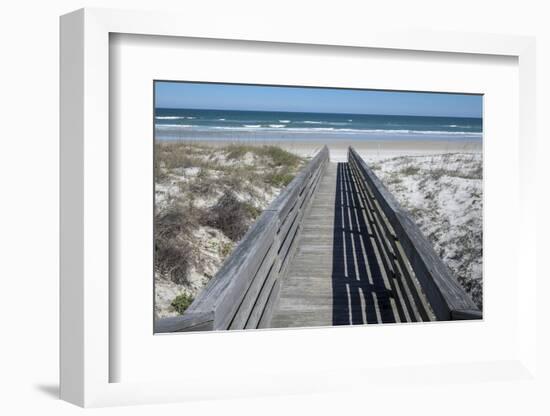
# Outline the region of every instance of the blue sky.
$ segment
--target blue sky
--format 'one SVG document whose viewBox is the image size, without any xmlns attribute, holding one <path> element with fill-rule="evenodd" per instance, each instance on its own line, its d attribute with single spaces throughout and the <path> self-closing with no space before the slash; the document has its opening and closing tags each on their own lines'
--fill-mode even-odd
<svg viewBox="0 0 550 416">
<path fill-rule="evenodd" d="M 156 108 L 180 108 L 267 111 L 314 112 L 361 114 L 411 115 L 432 116 L 482 117 L 482 95 L 476 95 L 380 91 L 319 88 L 274 87 L 247 85 L 194 83 L 157 81 L 155 84 Z"/>
</svg>

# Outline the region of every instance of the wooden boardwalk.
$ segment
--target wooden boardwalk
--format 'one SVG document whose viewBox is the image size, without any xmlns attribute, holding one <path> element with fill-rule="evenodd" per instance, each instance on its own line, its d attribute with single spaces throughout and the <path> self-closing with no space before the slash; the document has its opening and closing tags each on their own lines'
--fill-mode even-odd
<svg viewBox="0 0 550 416">
<path fill-rule="evenodd" d="M 168 332 L 267 328 L 302 327 L 410 322 L 434 320 L 482 319 L 482 313 L 440 259 L 415 223 L 352 147 L 348 149 L 348 163 L 330 163 L 329 148 L 324 146 L 259 217 L 220 269 L 181 316 L 155 320 L 155 333 Z"/>
<path fill-rule="evenodd" d="M 377 209 L 375 198 L 363 181 L 359 181 L 348 163 L 330 163 L 320 183 L 309 210 L 304 218 L 295 256 L 283 281 L 279 297 L 274 308 L 270 327 L 301 327 L 404 322 L 432 320 L 433 316 L 428 303 L 408 264 L 402 262 L 398 252 L 400 248 L 391 237 L 392 230 L 387 220 Z"/>
<path fill-rule="evenodd" d="M 333 308 L 331 271 L 332 273 L 333 249 L 334 219 L 337 176 L 337 163 L 330 163 L 320 183 L 310 209 L 302 224 L 302 231 L 298 244 L 297 252 L 283 283 L 279 300 L 275 307 L 274 313 L 271 323 L 271 327 L 294 327 L 332 325 L 332 314 Z"/>
</svg>

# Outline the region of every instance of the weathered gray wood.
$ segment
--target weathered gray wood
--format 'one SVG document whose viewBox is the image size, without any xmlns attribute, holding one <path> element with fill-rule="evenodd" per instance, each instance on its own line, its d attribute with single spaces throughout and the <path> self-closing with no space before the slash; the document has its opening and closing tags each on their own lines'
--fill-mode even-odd
<svg viewBox="0 0 550 416">
<path fill-rule="evenodd" d="M 422 321 L 426 321 L 436 319 L 432 311 L 423 292 L 416 279 L 411 276 L 412 270 L 409 273 L 410 265 L 390 223 L 380 207 L 379 203 L 374 197 L 372 191 L 366 182 L 361 178 L 354 164 L 350 164 L 355 183 L 366 204 L 365 214 L 370 218 L 386 253 L 386 261 L 391 263 L 394 275 L 390 277 L 390 282 L 392 289 L 399 294 L 398 299 L 400 303 L 398 307 L 400 315 L 404 315 L 405 320 Z"/>
<path fill-rule="evenodd" d="M 288 249 L 300 225 L 301 216 L 299 211 L 297 212 L 292 222 L 289 223 L 289 227 L 287 232 L 282 241 L 278 253 L 282 262 L 286 260 Z"/>
<path fill-rule="evenodd" d="M 438 320 L 448 320 L 453 319 L 453 311 L 480 311 L 475 304 L 458 283 L 448 268 L 437 255 L 428 240 L 424 237 L 419 228 L 367 165 L 360 157 L 354 149 L 350 147 L 349 152 L 349 162 L 355 165 L 370 186 L 374 195 L 392 226 L 423 289 Z"/>
<path fill-rule="evenodd" d="M 452 318 L 452 320 L 468 320 L 483 319 L 482 314 L 480 310 L 454 310 L 451 312 Z"/>
<path fill-rule="evenodd" d="M 161 319 L 155 322 L 154 333 L 165 333 L 186 331 L 213 330 L 214 316 L 213 312 L 199 312 L 197 313 L 186 313 L 185 315 Z"/>
<path fill-rule="evenodd" d="M 250 315 L 245 327 L 246 329 L 250 329 L 257 328 L 259 322 L 263 314 L 270 295 L 273 287 L 277 279 L 279 266 L 278 262 L 275 262 L 266 279 L 257 298 L 257 301 Z"/>
<path fill-rule="evenodd" d="M 271 328 L 271 323 L 273 312 L 274 307 L 279 297 L 281 281 L 277 279 L 274 283 L 269 294 L 269 297 L 260 320 L 257 326 L 259 328 Z"/>
<path fill-rule="evenodd" d="M 287 268 L 282 267 L 290 262 L 304 211 L 315 190 L 329 157 L 328 149 L 326 145 L 301 171 L 262 214 L 209 283 L 200 293 L 182 317 L 159 319 L 155 326 L 155 332 L 166 332 L 190 330 L 208 330 L 238 329 L 253 327 L 261 322 L 270 322 L 273 302 L 272 296 L 278 295 L 278 280 Z"/>
<path fill-rule="evenodd" d="M 283 192 L 272 202 L 266 210 L 277 212 L 282 224 L 287 217 L 289 213 L 298 200 L 300 193 L 308 178 L 307 172 L 300 172 L 287 186 Z"/>
<path fill-rule="evenodd" d="M 281 287 L 277 289 L 277 297 L 273 296 L 272 318 L 264 323 L 265 327 L 302 327 L 322 325 L 332 325 L 332 303 L 330 299 L 332 292 L 332 284 L 331 279 L 332 267 L 334 212 L 334 203 L 336 184 L 336 164 L 328 163 L 324 174 L 317 183 L 317 191 L 312 195 L 309 208 L 303 205 L 308 214 L 303 217 L 300 235 L 295 238 L 294 244 L 295 248 L 294 259 L 291 263 L 287 263 L 288 271 L 284 272 L 285 277 L 280 282 Z M 307 309 L 308 299 L 322 292 L 328 296 L 318 307 L 312 306 Z"/>
<path fill-rule="evenodd" d="M 366 186 L 363 179 L 351 172 L 349 163 L 329 165 L 311 201 L 311 207 L 303 218 L 294 258 L 281 284 L 278 299 L 274 306 L 270 327 L 304 327 L 429 320 L 430 316 L 423 316 L 417 309 L 429 303 L 421 289 L 402 268 L 404 264 L 395 259 L 405 256 L 403 250 L 398 250 L 393 232 L 381 210 L 377 206 L 377 201 Z"/>
<path fill-rule="evenodd" d="M 274 211 L 278 212 L 280 219 L 284 219 L 292 208 L 298 197 L 309 184 L 308 182 L 312 175 L 322 168 L 322 165 L 328 160 L 329 154 L 328 148 L 325 145 L 322 150 L 310 161 L 306 167 L 302 169 L 287 186 L 283 191 L 270 205 L 266 210 Z"/>
<path fill-rule="evenodd" d="M 260 291 L 266 280 L 269 276 L 274 265 L 277 266 L 278 241 L 274 240 L 269 250 L 266 254 L 260 267 L 248 289 L 229 327 L 231 329 L 240 329 L 244 328 L 257 301 Z M 275 266 L 275 270 L 279 269 Z"/>
<path fill-rule="evenodd" d="M 284 247 L 283 247 L 279 256 L 280 259 L 279 274 L 283 276 L 285 275 L 290 264 L 294 256 L 297 244 L 298 238 L 300 234 L 301 228 L 301 224 L 298 222 L 296 222 L 294 227 L 290 231 L 289 235 Z"/>
<path fill-rule="evenodd" d="M 319 182 L 326 169 L 326 164 L 329 162 L 325 162 L 317 171 L 311 178 L 307 189 L 304 189 L 305 196 L 301 201 L 300 205 L 300 209 L 304 212 L 311 203 L 313 194 L 316 192 Z"/>
<path fill-rule="evenodd" d="M 369 236 L 373 242 L 372 246 L 375 253 L 375 259 L 379 266 L 380 272 L 385 283 L 390 287 L 387 288 L 396 291 L 394 279 L 395 275 L 394 265 L 392 261 L 393 254 L 387 247 L 386 240 L 380 230 L 379 218 L 375 216 L 371 209 L 372 203 L 367 196 L 361 193 L 361 189 L 355 189 L 356 183 L 351 170 L 351 165 L 348 163 L 344 172 L 344 177 L 345 191 L 350 200 L 349 205 L 355 212 L 360 211 L 358 217 L 362 213 Z M 400 315 L 398 306 L 394 304 L 393 311 L 395 316 Z M 361 233 L 358 227 L 357 221 L 352 221 L 356 228 L 356 232 Z M 405 298 L 402 293 L 398 300 L 402 302 Z M 404 316 L 403 320 L 407 321 L 410 320 L 410 316 Z M 415 308 L 406 308 L 410 310 Z"/>
<path fill-rule="evenodd" d="M 235 313 L 258 270 L 265 255 L 275 238 L 278 226 L 277 213 L 267 211 L 263 213 L 210 282 L 199 294 L 185 313 L 214 311 L 214 330 L 227 329 Z"/>
<path fill-rule="evenodd" d="M 288 214 L 280 228 L 279 233 L 279 240 L 280 244 L 278 252 L 281 253 L 282 247 L 286 242 L 289 237 L 289 233 L 290 229 L 294 226 L 295 222 L 301 220 L 302 213 L 299 207 L 299 203 L 297 203 L 293 208 Z M 299 198 L 297 202 L 301 201 Z"/>
</svg>

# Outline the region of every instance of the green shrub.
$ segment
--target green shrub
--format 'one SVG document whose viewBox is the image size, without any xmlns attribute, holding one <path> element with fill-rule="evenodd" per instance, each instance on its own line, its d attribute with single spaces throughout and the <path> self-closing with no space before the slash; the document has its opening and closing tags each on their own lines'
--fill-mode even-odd
<svg viewBox="0 0 550 416">
<path fill-rule="evenodd" d="M 255 220 L 262 212 L 263 211 L 250 203 L 244 203 L 245 205 L 245 207 L 249 214 L 251 218 L 251 219 Z"/>
<path fill-rule="evenodd" d="M 430 170 L 429 174 L 432 179 L 434 180 L 438 180 L 444 176 L 449 175 L 449 171 L 445 170 L 447 169 L 439 168 L 434 169 Z"/>
<path fill-rule="evenodd" d="M 220 254 L 223 259 L 224 259 L 230 254 L 233 249 L 234 244 L 232 242 L 229 242 L 225 243 L 221 243 L 220 246 Z"/>
<path fill-rule="evenodd" d="M 200 272 L 200 252 L 198 238 L 194 235 L 200 226 L 208 226 L 219 230 L 233 241 L 219 246 L 220 255 L 227 257 L 233 249 L 234 243 L 242 238 L 254 220 L 260 216 L 263 210 L 256 205 L 265 200 L 264 192 L 271 193 L 271 186 L 282 188 L 289 184 L 306 159 L 295 155 L 276 146 L 262 146 L 245 143 L 235 143 L 220 147 L 177 141 L 155 142 L 155 182 L 169 181 L 170 189 L 164 192 L 165 196 L 163 203 L 155 207 L 155 272 L 177 284 L 189 285 L 188 278 L 191 268 Z M 254 154 L 254 160 L 242 163 L 238 159 L 243 159 L 247 153 Z M 194 176 L 183 170 L 190 167 L 199 168 Z M 218 158 L 224 156 L 226 160 L 237 159 L 235 163 L 221 163 Z M 207 206 L 195 206 L 196 200 L 208 200 Z M 211 197 L 219 197 L 215 205 L 211 206 L 209 201 Z"/>
<path fill-rule="evenodd" d="M 265 182 L 273 186 L 278 187 L 283 187 L 287 185 L 291 182 L 294 177 L 294 175 L 289 172 L 285 170 L 280 171 L 272 171 L 266 174 L 264 178 Z"/>
<path fill-rule="evenodd" d="M 387 184 L 391 185 L 395 185 L 401 183 L 402 181 L 402 180 L 399 176 L 395 174 L 391 174 L 387 180 Z"/>
<path fill-rule="evenodd" d="M 186 309 L 190 306 L 194 299 L 192 296 L 185 293 L 183 293 L 175 297 L 174 299 L 171 303 L 171 305 L 180 315 L 184 313 Z"/>
<path fill-rule="evenodd" d="M 420 170 L 419 168 L 411 165 L 408 165 L 400 170 L 400 174 L 408 176 L 416 175 Z"/>
<path fill-rule="evenodd" d="M 226 152 L 226 158 L 232 160 L 239 159 L 243 157 L 248 152 L 253 150 L 253 147 L 249 145 L 239 144 L 232 144 L 230 145 L 225 147 L 224 149 Z"/>
<path fill-rule="evenodd" d="M 240 201 L 233 191 L 226 191 L 219 199 L 215 205 L 209 210 L 207 218 L 207 225 L 211 226 L 220 230 L 233 241 L 238 241 L 247 231 L 251 218 L 250 210 L 245 202 Z"/>
<path fill-rule="evenodd" d="M 263 155 L 271 159 L 274 165 L 277 166 L 296 167 L 301 163 L 302 159 L 298 156 L 283 149 L 277 146 L 265 146 L 260 148 L 259 152 Z"/>
<path fill-rule="evenodd" d="M 298 167 L 303 160 L 302 158 L 277 146 L 258 146 L 243 144 L 232 144 L 225 147 L 226 157 L 229 159 L 239 159 L 245 156 L 248 152 L 270 159 L 273 166 Z"/>
<path fill-rule="evenodd" d="M 184 206 L 179 200 L 174 200 L 166 209 L 155 214 L 155 269 L 175 283 L 180 284 L 186 284 L 190 267 L 194 264 L 196 260 L 193 248 L 194 243 L 192 235 L 192 230 L 196 228 L 203 213 L 201 210 L 188 206 Z"/>
</svg>

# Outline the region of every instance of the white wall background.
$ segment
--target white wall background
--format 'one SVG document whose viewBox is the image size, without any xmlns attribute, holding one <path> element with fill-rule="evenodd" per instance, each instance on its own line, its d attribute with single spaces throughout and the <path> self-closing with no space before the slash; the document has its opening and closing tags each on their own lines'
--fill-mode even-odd
<svg viewBox="0 0 550 416">
<path fill-rule="evenodd" d="M 239 0 L 223 1 L 131 0 L 45 1 L 20 0 L 3 3 L 0 10 L 0 110 L 2 126 L 0 140 L 0 176 L 2 183 L 2 201 L 0 205 L 0 259 L 1 263 L 0 310 L 2 316 L 0 351 L 0 408 L 3 414 L 74 414 L 82 410 L 56 399 L 58 380 L 58 73 L 58 19 L 60 15 L 81 7 L 104 7 L 175 10 L 196 14 L 207 22 L 212 15 L 232 17 L 245 14 L 251 19 L 281 21 L 281 31 L 288 24 L 310 25 L 325 22 L 329 32 L 348 25 L 364 26 L 373 21 L 401 26 L 448 30 L 536 35 L 538 44 L 538 109 L 539 159 L 540 215 L 548 205 L 548 167 L 550 130 L 547 126 L 550 110 L 550 34 L 545 1 L 524 0 L 518 1 L 443 0 L 330 1 L 281 0 L 268 2 Z M 320 396 L 261 398 L 257 399 L 164 405 L 156 408 L 150 406 L 94 410 L 101 414 L 147 414 L 154 412 L 189 414 L 365 414 L 373 412 L 419 414 L 441 414 L 440 406 L 447 404 L 446 414 L 548 414 L 550 406 L 546 398 L 550 385 L 546 385 L 546 396 L 541 384 L 535 389 L 528 383 L 520 386 L 503 382 L 474 388 L 463 383 L 451 387 L 434 385 L 430 390 L 413 390 L 409 396 L 393 397 L 390 387 L 383 397 L 370 397 L 368 392 L 360 396 L 341 393 Z M 540 340 L 539 369 L 548 382 L 549 369 L 548 304 L 539 301 Z M 548 234 L 548 220 L 540 220 L 539 229 L 540 267 L 549 246 L 541 237 Z M 548 293 L 549 284 L 543 281 L 538 288 L 538 294 Z"/>
</svg>

